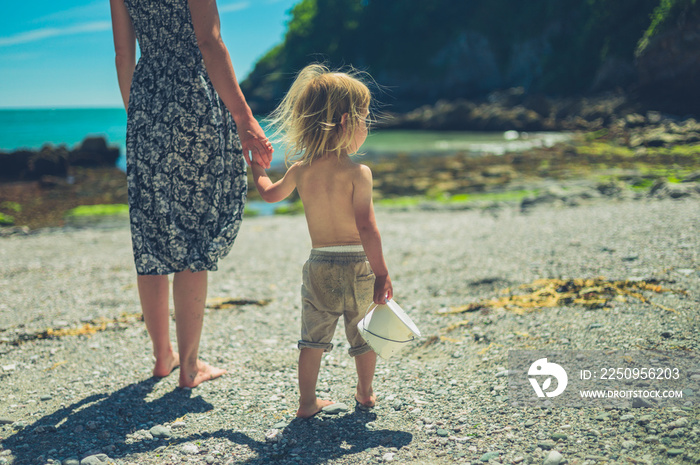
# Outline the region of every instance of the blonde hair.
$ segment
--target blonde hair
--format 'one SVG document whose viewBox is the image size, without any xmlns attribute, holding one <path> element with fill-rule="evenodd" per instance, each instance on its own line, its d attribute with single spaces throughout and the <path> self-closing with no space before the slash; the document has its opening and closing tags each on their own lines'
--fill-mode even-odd
<svg viewBox="0 0 700 465">
<path fill-rule="evenodd" d="M 371 97 L 369 89 L 359 78 L 360 73 L 354 69 L 347 72 L 332 71 L 322 64 L 310 64 L 300 71 L 285 97 L 268 119 L 269 124 L 274 128 L 272 138 L 285 146 L 285 160 L 287 164 L 295 162 L 307 164 L 327 153 L 333 153 L 338 156 L 350 147 L 357 129 L 365 117 L 365 113 L 369 108 Z M 344 114 L 348 114 L 343 127 L 341 123 Z"/>
</svg>

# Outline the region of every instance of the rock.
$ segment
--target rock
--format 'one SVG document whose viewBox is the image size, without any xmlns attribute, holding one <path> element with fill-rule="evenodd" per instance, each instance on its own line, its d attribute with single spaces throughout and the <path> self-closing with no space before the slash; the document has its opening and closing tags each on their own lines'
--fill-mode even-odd
<svg viewBox="0 0 700 465">
<path fill-rule="evenodd" d="M 556 441 L 561 440 L 566 440 L 568 439 L 568 435 L 564 433 L 555 433 L 551 435 L 551 439 Z"/>
<path fill-rule="evenodd" d="M 637 447 L 637 443 L 635 441 L 631 440 L 626 440 L 621 443 L 621 447 L 626 450 L 631 450 L 636 448 Z"/>
<path fill-rule="evenodd" d="M 632 408 L 649 408 L 653 406 L 653 404 L 641 398 L 634 398 L 632 402 Z"/>
<path fill-rule="evenodd" d="M 176 421 L 171 424 L 171 429 L 185 429 L 187 425 L 186 424 L 184 421 Z"/>
<path fill-rule="evenodd" d="M 173 435 L 170 429 L 170 428 L 160 425 L 156 425 L 149 430 L 149 433 L 155 438 L 171 438 Z"/>
<path fill-rule="evenodd" d="M 680 449 L 675 448 L 671 449 L 669 449 L 668 448 L 667 453 L 669 457 L 674 457 L 679 456 L 684 454 L 684 449 Z"/>
<path fill-rule="evenodd" d="M 94 454 L 96 455 L 91 455 L 84 458 L 80 461 L 80 465 L 91 465 L 108 464 L 113 462 L 106 454 Z"/>
<path fill-rule="evenodd" d="M 66 459 L 61 462 L 61 465 L 80 465 L 80 461 L 78 458 L 74 457 L 71 457 Z"/>
<path fill-rule="evenodd" d="M 494 452 L 488 452 L 484 454 L 480 457 L 480 461 L 484 462 L 488 462 L 489 460 L 497 458 L 499 456 L 499 452 L 498 452 L 492 451 Z"/>
<path fill-rule="evenodd" d="M 653 418 L 653 416 L 649 415 L 642 415 L 637 421 L 638 424 L 644 426 L 648 424 Z"/>
<path fill-rule="evenodd" d="M 185 443 L 180 448 L 183 453 L 188 454 L 195 455 L 199 453 L 199 448 L 197 445 L 190 443 Z"/>
<path fill-rule="evenodd" d="M 553 450 L 549 452 L 543 463 L 543 465 L 558 465 L 562 462 L 563 458 L 562 454 L 557 451 Z"/>
<path fill-rule="evenodd" d="M 335 403 L 322 408 L 323 413 L 330 414 L 338 414 L 342 412 L 347 412 L 349 409 L 347 405 L 343 403 Z"/>
<path fill-rule="evenodd" d="M 281 441 L 283 437 L 283 432 L 278 429 L 273 429 L 266 432 L 265 437 L 265 441 L 267 442 L 276 443 Z"/>
<path fill-rule="evenodd" d="M 389 452 L 389 453 L 384 454 L 382 457 L 382 461 L 385 462 L 392 462 L 394 459 L 394 453 Z"/>
<path fill-rule="evenodd" d="M 670 429 L 679 428 L 683 428 L 688 426 L 689 422 L 687 418 L 681 418 L 670 423 L 666 426 Z"/>
<path fill-rule="evenodd" d="M 0 417 L 0 425 L 9 424 L 13 424 L 14 422 L 14 420 L 6 417 Z"/>
<path fill-rule="evenodd" d="M 403 404 L 401 400 L 397 399 L 392 403 L 392 408 L 396 411 L 402 410 L 401 409 Z"/>
<path fill-rule="evenodd" d="M 441 437 L 445 437 L 449 436 L 449 431 L 444 429 L 437 429 L 436 434 Z"/>
<path fill-rule="evenodd" d="M 542 441 L 537 443 L 537 447 L 539 447 L 544 450 L 550 450 L 554 448 L 556 444 L 554 441 L 548 440 L 546 441 Z"/>
</svg>

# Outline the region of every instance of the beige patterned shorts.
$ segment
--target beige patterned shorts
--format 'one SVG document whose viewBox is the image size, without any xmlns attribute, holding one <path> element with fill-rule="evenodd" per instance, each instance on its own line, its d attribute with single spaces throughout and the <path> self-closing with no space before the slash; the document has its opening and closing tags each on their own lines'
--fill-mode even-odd
<svg viewBox="0 0 700 465">
<path fill-rule="evenodd" d="M 332 341 L 339 317 L 343 316 L 346 336 L 350 346 L 349 353 L 352 357 L 363 354 L 371 350 L 359 333 L 357 325 L 364 316 L 366 310 L 372 302 L 375 277 L 364 252 L 361 246 L 342 246 L 312 249 L 310 256 L 303 269 L 303 282 L 301 290 L 302 300 L 302 318 L 301 339 L 298 343 L 299 349 L 308 348 L 319 348 L 329 352 L 333 347 Z"/>
</svg>

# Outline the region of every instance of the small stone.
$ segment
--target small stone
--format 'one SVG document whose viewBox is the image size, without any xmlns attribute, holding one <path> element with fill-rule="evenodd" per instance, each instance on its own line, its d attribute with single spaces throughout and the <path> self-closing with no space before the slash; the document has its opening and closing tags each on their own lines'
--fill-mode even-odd
<svg viewBox="0 0 700 465">
<path fill-rule="evenodd" d="M 52 396 L 50 395 L 44 395 L 40 397 L 41 402 L 42 401 L 48 401 L 52 399 Z"/>
<path fill-rule="evenodd" d="M 634 419 L 634 415 L 628 414 L 627 415 L 623 415 L 620 417 L 620 421 L 630 421 Z"/>
<path fill-rule="evenodd" d="M 281 441 L 283 437 L 283 433 L 278 429 L 273 429 L 269 431 L 265 434 L 265 438 L 266 442 L 276 443 Z"/>
<path fill-rule="evenodd" d="M 208 455 L 204 458 L 204 460 L 205 462 L 210 465 L 214 464 L 216 462 L 216 458 L 214 456 Z"/>
<path fill-rule="evenodd" d="M 66 459 L 61 462 L 61 465 L 80 465 L 80 462 L 78 458 L 74 457 L 71 457 Z"/>
<path fill-rule="evenodd" d="M 543 463 L 543 465 L 558 465 L 562 462 L 563 458 L 562 454 L 557 451 L 553 450 L 549 452 Z"/>
<path fill-rule="evenodd" d="M 653 418 L 651 415 L 643 415 L 637 420 L 637 424 L 641 425 L 643 426 L 648 424 Z"/>
<path fill-rule="evenodd" d="M 489 460 L 497 458 L 499 456 L 499 452 L 491 451 L 493 452 L 488 452 L 484 454 L 480 457 L 480 461 L 484 462 L 488 462 Z"/>
<path fill-rule="evenodd" d="M 287 422 L 283 421 L 281 421 L 272 426 L 275 429 L 279 429 L 281 430 L 287 427 Z"/>
<path fill-rule="evenodd" d="M 649 408 L 653 406 L 651 403 L 641 398 L 634 398 L 632 404 L 632 408 Z"/>
<path fill-rule="evenodd" d="M 349 409 L 347 405 L 343 403 L 335 403 L 322 408 L 323 413 L 330 414 L 338 414 L 342 412 L 347 412 Z"/>
<path fill-rule="evenodd" d="M 668 424 L 668 428 L 670 429 L 679 428 L 683 428 L 687 426 L 689 422 L 688 422 L 687 418 L 681 418 Z"/>
<path fill-rule="evenodd" d="M 0 425 L 9 424 L 13 424 L 14 422 L 15 421 L 11 419 L 6 417 L 0 417 Z"/>
<path fill-rule="evenodd" d="M 538 423 L 534 420 L 527 420 L 524 425 L 525 427 L 529 427 L 533 426 Z"/>
<path fill-rule="evenodd" d="M 553 449 L 556 444 L 554 441 L 550 441 L 549 440 L 545 441 L 542 441 L 538 443 L 537 442 L 537 447 L 539 447 L 544 450 L 549 450 Z"/>
<path fill-rule="evenodd" d="M 551 439 L 556 440 L 554 441 L 562 440 L 566 440 L 568 439 L 568 435 L 564 433 L 555 433 L 551 435 Z"/>
<path fill-rule="evenodd" d="M 185 429 L 187 425 L 186 424 L 184 421 L 176 421 L 171 424 L 171 429 Z"/>
<path fill-rule="evenodd" d="M 171 431 L 170 428 L 161 425 L 157 425 L 152 427 L 149 431 L 150 434 L 155 438 L 170 438 L 173 436 Z"/>
<path fill-rule="evenodd" d="M 199 448 L 194 444 L 190 443 L 186 443 L 181 446 L 181 450 L 183 453 L 195 455 L 199 453 Z"/>
<path fill-rule="evenodd" d="M 622 448 L 627 450 L 631 450 L 636 448 L 637 447 L 637 443 L 635 441 L 631 440 L 626 440 L 621 443 Z"/>
<path fill-rule="evenodd" d="M 403 404 L 401 400 L 397 399 L 392 404 L 392 408 L 396 411 L 400 411 L 403 405 Z"/>
<path fill-rule="evenodd" d="M 441 437 L 445 437 L 449 436 L 449 431 L 444 429 L 437 429 L 436 434 Z"/>
<path fill-rule="evenodd" d="M 667 453 L 669 457 L 674 457 L 682 455 L 684 452 L 684 450 L 682 449 L 677 449 L 673 448 L 675 449 L 668 449 Z"/>
<path fill-rule="evenodd" d="M 385 462 L 392 462 L 394 459 L 394 455 L 396 454 L 390 452 L 385 454 L 382 457 L 382 461 Z"/>
<path fill-rule="evenodd" d="M 110 458 L 105 454 L 94 454 L 96 455 L 91 455 L 84 458 L 80 461 L 80 465 L 92 465 L 107 464 L 112 462 Z"/>
<path fill-rule="evenodd" d="M 609 419 L 609 417 L 608 415 L 603 413 L 604 414 L 599 414 L 599 415 L 595 417 L 595 420 L 601 421 L 605 421 Z"/>
<path fill-rule="evenodd" d="M 3 371 L 7 373 L 8 372 L 14 372 L 16 369 L 16 364 L 9 364 L 11 365 L 6 365 L 2 366 Z"/>
</svg>

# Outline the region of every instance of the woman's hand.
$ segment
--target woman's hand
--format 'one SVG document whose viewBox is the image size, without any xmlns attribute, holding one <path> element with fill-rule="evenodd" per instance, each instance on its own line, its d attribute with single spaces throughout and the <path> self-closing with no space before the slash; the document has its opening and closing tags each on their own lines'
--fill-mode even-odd
<svg viewBox="0 0 700 465">
<path fill-rule="evenodd" d="M 269 168 L 272 159 L 273 149 L 271 144 L 265 135 L 263 130 L 255 118 L 251 118 L 247 121 L 237 124 L 238 130 L 243 152 L 246 162 L 250 167 L 254 162 L 265 168 Z"/>
</svg>

